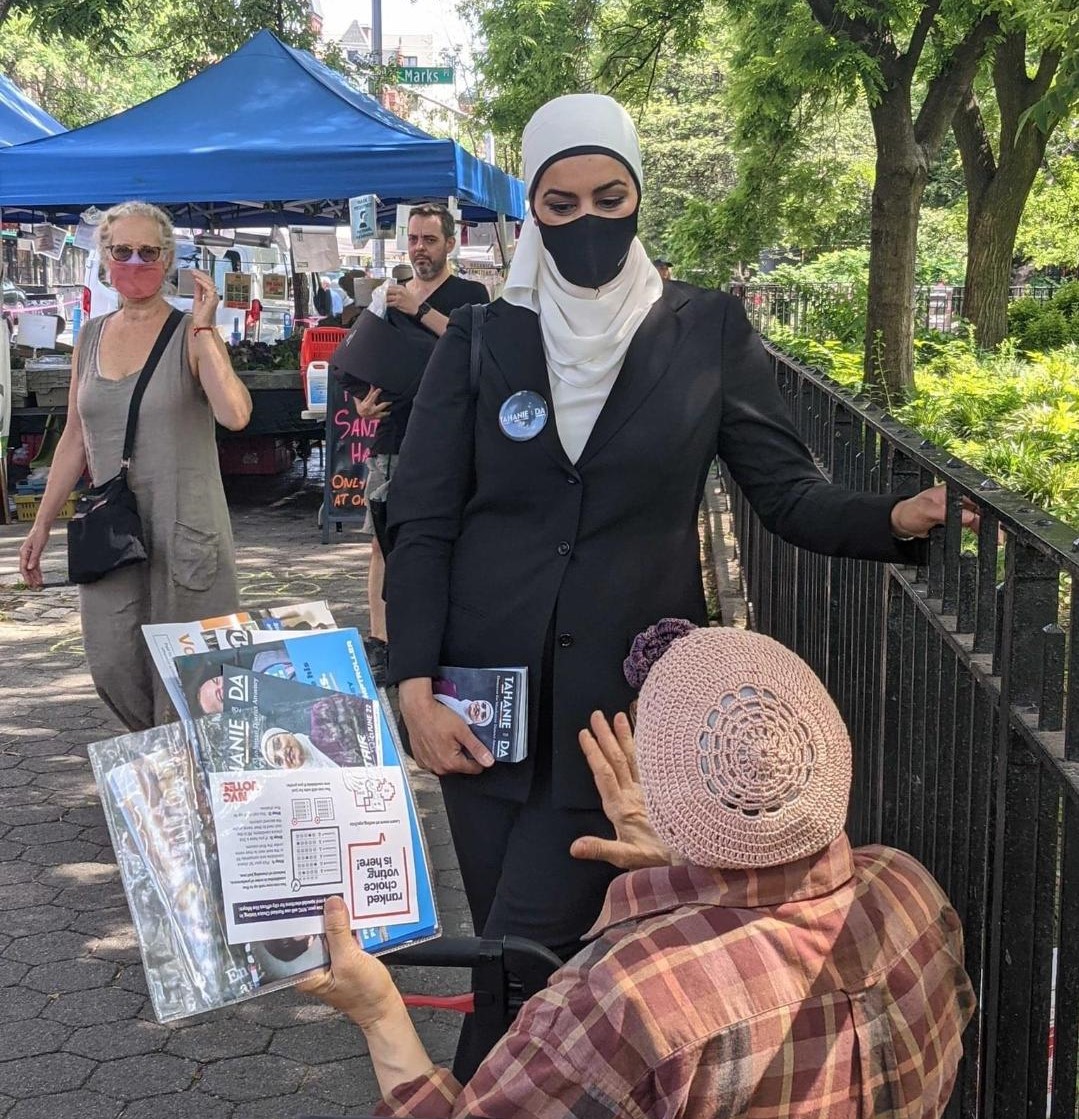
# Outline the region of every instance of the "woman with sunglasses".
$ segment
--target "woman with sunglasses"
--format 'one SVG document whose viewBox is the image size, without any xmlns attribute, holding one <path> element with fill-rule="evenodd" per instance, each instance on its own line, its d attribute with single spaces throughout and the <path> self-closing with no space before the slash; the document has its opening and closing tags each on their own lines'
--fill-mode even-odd
<svg viewBox="0 0 1079 1119">
<path fill-rule="evenodd" d="M 768 357 L 735 298 L 661 278 L 635 235 L 642 188 L 641 156 L 632 120 L 614 100 L 599 95 L 570 95 L 542 106 L 523 132 L 522 151 L 531 205 L 501 298 L 486 308 L 476 390 L 470 377 L 472 310 L 456 311 L 426 370 L 405 439 L 388 509 L 393 544 L 387 579 L 391 680 L 400 682 L 400 703 L 416 761 L 439 776 L 476 933 L 495 939 L 510 934 L 536 939 L 568 958 L 598 915 L 613 868 L 569 856 L 574 838 L 610 833 L 576 737 L 594 711 L 624 712 L 633 698 L 621 668 L 634 634 L 666 615 L 707 623 L 699 557 L 698 512 L 708 472 L 718 453 L 768 528 L 803 548 L 826 554 L 905 562 L 920 550 L 916 537 L 944 520 L 944 492 L 932 489 L 912 498 L 846 491 L 823 478 L 785 409 Z M 462 718 L 437 702 L 431 685 L 439 665 L 528 666 L 530 753 L 519 764 L 496 763 Z"/>
<path fill-rule="evenodd" d="M 148 623 L 180 622 L 226 614 L 239 607 L 231 528 L 218 462 L 214 421 L 234 431 L 244 428 L 250 417 L 252 400 L 233 368 L 214 321 L 219 300 L 211 277 L 196 271 L 192 311 L 172 335 L 151 377 L 140 405 L 128 483 L 134 491 L 146 538 L 148 562 L 122 568 L 80 588 L 80 611 L 87 662 L 98 693 L 129 730 L 145 729 L 175 717 L 156 676 L 139 627 Z M 121 298 L 120 310 L 84 324 L 74 351 L 66 425 L 57 447 L 38 514 L 19 554 L 22 576 L 30 587 L 42 587 L 41 557 L 59 511 L 87 469 L 95 486 L 119 471 L 129 406 L 138 377 L 171 311 L 162 289 L 175 257 L 175 235 L 167 213 L 143 202 L 127 202 L 108 209 L 97 229 L 98 246 L 111 283 Z"/>
</svg>

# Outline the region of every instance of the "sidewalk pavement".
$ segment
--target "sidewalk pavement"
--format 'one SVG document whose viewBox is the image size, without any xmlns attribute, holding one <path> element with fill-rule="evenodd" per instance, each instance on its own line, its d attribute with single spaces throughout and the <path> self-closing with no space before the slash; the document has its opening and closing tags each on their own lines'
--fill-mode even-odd
<svg viewBox="0 0 1079 1119">
<path fill-rule="evenodd" d="M 148 999 L 140 958 L 87 756 L 87 744 L 123 732 L 93 691 L 82 651 L 75 589 L 64 585 L 66 558 L 62 523 L 55 531 L 43 565 L 47 586 L 38 594 L 18 589 L 18 549 L 28 525 L 0 528 L 0 1119 L 286 1119 L 307 1114 L 342 1115 L 368 1111 L 379 1098 L 359 1030 L 328 1008 L 292 992 L 273 993 L 175 1027 L 157 1025 Z M 243 606 L 327 598 L 339 623 L 366 629 L 366 572 L 369 550 L 352 531 L 323 548 L 316 524 L 322 482 L 295 474 L 279 479 L 233 478 L 230 493 Z M 448 936 L 472 932 L 436 780 L 416 772 L 412 778 L 436 876 L 441 920 Z M 442 1012 L 413 1013 L 432 1060 L 451 1061 L 460 1017 Z M 409 991 L 444 993 L 467 990 L 468 974 L 434 969 L 398 969 L 402 986 Z"/>
</svg>

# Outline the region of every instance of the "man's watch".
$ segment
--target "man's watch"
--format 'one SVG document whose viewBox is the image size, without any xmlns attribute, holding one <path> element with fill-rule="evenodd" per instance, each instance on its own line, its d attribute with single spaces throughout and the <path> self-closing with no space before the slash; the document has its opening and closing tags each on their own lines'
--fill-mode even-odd
<svg viewBox="0 0 1079 1119">
<path fill-rule="evenodd" d="M 413 317 L 417 323 L 421 322 L 425 315 L 433 309 L 429 302 L 424 301 L 420 303 L 417 311 Z"/>
</svg>

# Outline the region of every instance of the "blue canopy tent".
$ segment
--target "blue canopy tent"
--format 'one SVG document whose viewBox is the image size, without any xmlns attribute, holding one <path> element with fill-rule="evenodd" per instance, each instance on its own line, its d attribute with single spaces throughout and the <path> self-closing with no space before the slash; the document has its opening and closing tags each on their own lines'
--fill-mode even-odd
<svg viewBox="0 0 1079 1119">
<path fill-rule="evenodd" d="M 85 127 L 0 151 L 0 204 L 6 220 L 75 222 L 81 210 L 136 198 L 164 205 L 181 225 L 194 228 L 230 228 L 284 224 L 348 223 L 347 198 L 373 192 L 385 203 L 456 197 L 466 219 L 491 221 L 500 214 L 516 220 L 525 216 L 524 184 L 447 140 L 435 138 L 392 114 L 306 52 L 288 47 L 264 30 L 242 48 L 181 85 L 124 112 Z"/>
<path fill-rule="evenodd" d="M 0 148 L 11 146 L 64 132 L 63 126 L 32 101 L 9 79 L 0 74 Z"/>
</svg>

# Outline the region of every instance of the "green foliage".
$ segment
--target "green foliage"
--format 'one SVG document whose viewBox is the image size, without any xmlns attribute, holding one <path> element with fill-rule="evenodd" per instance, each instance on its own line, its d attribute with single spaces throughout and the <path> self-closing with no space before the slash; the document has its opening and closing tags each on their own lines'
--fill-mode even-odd
<svg viewBox="0 0 1079 1119">
<path fill-rule="evenodd" d="M 919 219 L 918 242 L 915 276 L 917 285 L 925 285 L 942 282 L 958 285 L 963 284 L 965 275 L 967 251 L 964 208 L 960 204 L 945 208 L 923 207 Z"/>
<path fill-rule="evenodd" d="M 260 30 L 269 29 L 289 45 L 308 50 L 314 49 L 317 40 L 310 26 L 308 0 L 173 0 L 164 19 L 164 30 L 169 47 L 164 59 L 170 73 L 177 79 L 186 79 L 220 58 L 238 49 Z"/>
<path fill-rule="evenodd" d="M 892 410 L 895 417 L 932 441 L 1063 520 L 1079 526 L 1079 346 L 1073 343 L 1050 353 L 1031 355 L 1027 361 L 1006 345 L 993 355 L 977 350 L 970 339 L 936 335 L 915 340 L 916 370 L 914 391 L 906 404 Z M 769 331 L 769 340 L 796 359 L 831 376 L 845 388 L 861 388 L 862 360 L 861 350 L 843 346 L 835 340 L 817 341 L 780 328 Z"/>
<path fill-rule="evenodd" d="M 593 24 L 599 0 L 463 0 L 459 10 L 470 20 L 484 45 L 475 58 L 480 77 L 475 108 L 484 122 L 506 145 L 509 166 L 518 171 L 520 134 L 532 113 L 547 100 L 566 93 L 592 90 L 589 56 L 595 33 Z"/>
<path fill-rule="evenodd" d="M 45 39 L 34 33 L 29 15 L 19 15 L 0 24 L 0 71 L 8 75 L 37 103 L 68 128 L 76 128 L 111 115 L 162 92 L 174 83 L 158 56 L 159 26 L 153 21 L 131 33 L 125 55 L 117 56 L 84 40 L 58 35 Z"/>
<path fill-rule="evenodd" d="M 1060 286 L 1050 300 L 1042 302 L 1032 298 L 1021 299 L 1010 304 L 1008 319 L 1009 331 L 1023 350 L 1040 352 L 1057 348 L 1068 342 L 1079 342 L 1079 281 Z"/>
<path fill-rule="evenodd" d="M 638 234 L 652 255 L 674 255 L 681 276 L 690 277 L 687 261 L 671 250 L 671 228 L 694 199 L 708 206 L 719 205 L 735 184 L 736 178 L 730 139 L 733 124 L 727 91 L 731 50 L 725 29 L 719 24 L 709 29 L 709 46 L 699 53 L 674 60 L 661 69 L 650 100 L 638 123 L 644 170 L 645 187 Z"/>
<path fill-rule="evenodd" d="M 0 23 L 0 70 L 11 77 L 28 95 L 68 128 L 79 127 L 114 114 L 153 97 L 239 47 L 261 29 L 268 28 L 290 45 L 312 50 L 317 44 L 308 24 L 308 0 L 167 0 L 144 10 L 134 1 L 126 7 L 114 4 L 114 13 L 128 12 L 126 22 L 116 24 L 116 34 L 105 41 L 71 21 L 45 35 L 38 32 L 33 13 L 18 12 Z M 323 51 L 325 62 L 346 71 L 350 68 L 335 50 Z"/>
<path fill-rule="evenodd" d="M 834 339 L 818 340 L 804 335 L 800 335 L 784 327 L 778 326 L 768 331 L 769 341 L 808 366 L 827 374 L 844 387 L 851 389 L 861 389 L 863 374 L 863 361 L 860 348 L 854 350 Z"/>
<path fill-rule="evenodd" d="M 1038 267 L 1059 266 L 1076 267 L 1079 263 L 1079 222 L 1075 219 L 1079 211 L 1079 160 L 1075 153 L 1079 135 L 1079 121 L 1070 130 L 1064 151 L 1052 155 L 1037 176 L 1024 212 L 1017 239 L 1017 252 Z"/>
<path fill-rule="evenodd" d="M 145 0 L 9 0 L 0 4 L 0 28 L 9 21 L 23 21 L 30 35 L 40 43 L 58 40 L 73 40 L 85 43 L 92 48 L 116 52 L 124 49 L 145 20 L 152 17 L 152 6 Z"/>
</svg>

